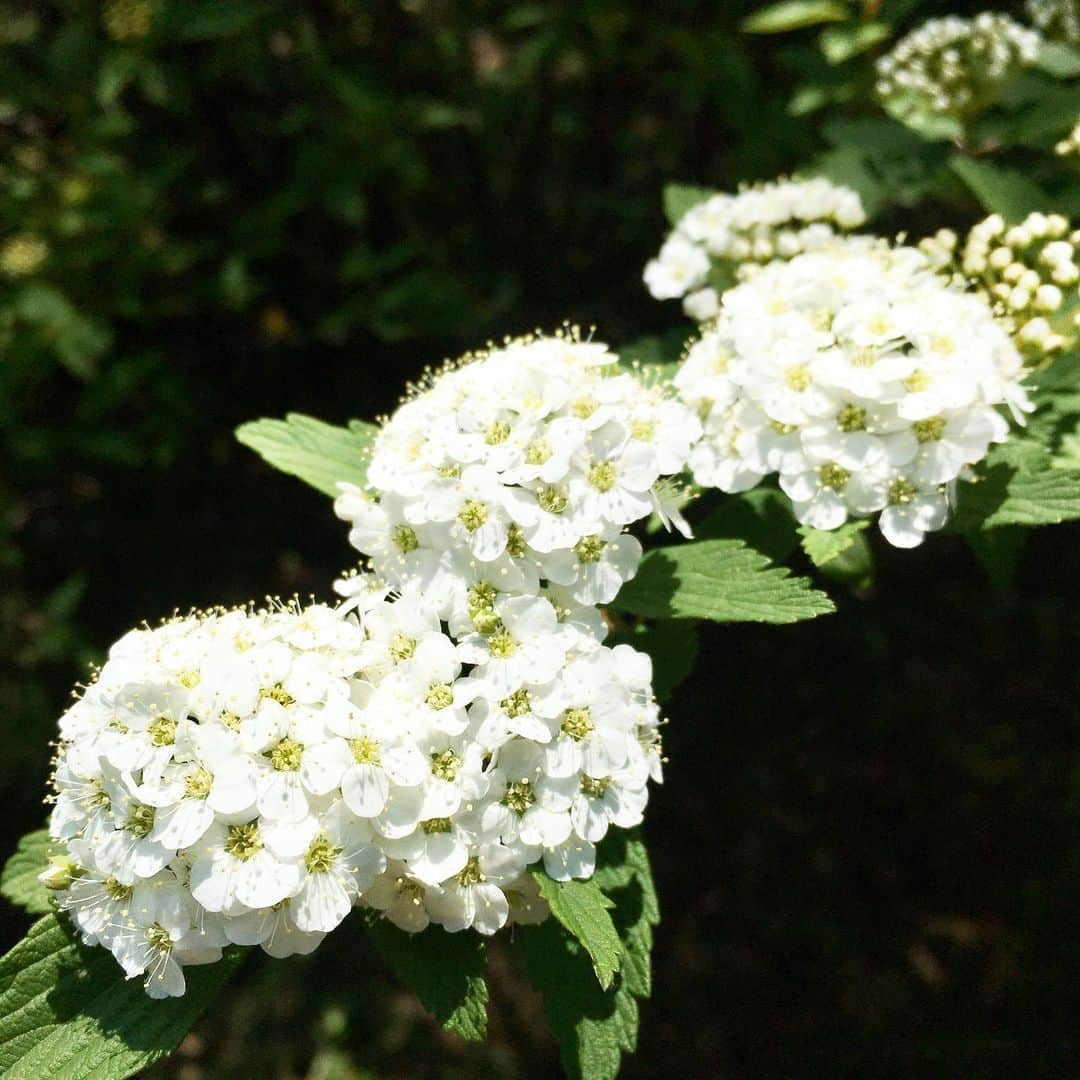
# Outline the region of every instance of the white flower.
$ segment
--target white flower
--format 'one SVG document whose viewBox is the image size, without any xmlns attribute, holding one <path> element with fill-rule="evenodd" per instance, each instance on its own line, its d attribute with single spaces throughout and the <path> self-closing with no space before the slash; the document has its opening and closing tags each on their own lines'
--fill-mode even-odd
<svg viewBox="0 0 1080 1080">
<path fill-rule="evenodd" d="M 736 195 L 718 193 L 689 209 L 665 242 L 658 257 L 647 264 L 643 278 L 652 296 L 659 300 L 682 298 L 685 313 L 701 325 L 709 322 L 720 314 L 720 296 L 716 288 L 705 284 L 714 268 L 720 279 L 750 274 L 755 266 L 826 246 L 838 233 L 862 226 L 867 218 L 857 192 L 819 177 L 806 179 L 782 179 L 741 189 Z"/>
<path fill-rule="evenodd" d="M 700 423 L 663 382 L 650 385 L 616 364 L 616 355 L 570 331 L 560 335 L 514 340 L 438 373 L 388 420 L 377 438 L 368 472 L 371 496 L 343 483 L 335 512 L 351 523 L 350 541 L 370 559 L 373 571 L 397 590 L 421 589 L 436 613 L 457 633 L 470 617 L 468 592 L 481 585 L 507 595 L 537 594 L 545 567 L 561 567 L 564 579 L 576 545 L 599 535 L 607 542 L 661 505 L 666 482 L 683 471 Z M 624 580 L 633 572 L 626 555 L 634 545 L 619 541 L 610 552 Z M 582 586 L 583 595 L 611 589 L 611 579 Z"/>
<path fill-rule="evenodd" d="M 882 533 L 897 546 L 915 546 L 927 531 L 941 528 L 948 515 L 947 489 L 1010 431 L 998 408 L 1006 404 L 1020 421 L 1031 407 L 1021 381 L 1025 372 L 1020 356 L 984 299 L 935 274 L 930 259 L 915 250 L 857 237 L 768 267 L 726 294 L 716 324 L 691 347 L 674 381 L 684 401 L 703 417 L 704 435 L 689 455 L 696 483 L 732 492 L 746 490 L 775 472 L 800 521 L 818 529 L 836 529 L 850 517 L 881 512 Z"/>
<path fill-rule="evenodd" d="M 350 580 L 342 609 L 288 606 L 268 611 L 211 612 L 128 635 L 115 646 L 98 679 L 63 717 L 51 832 L 62 848 L 43 878 L 88 944 L 110 948 L 128 977 L 141 976 L 151 997 L 183 994 L 185 965 L 215 961 L 225 944 L 258 945 L 273 957 L 310 952 L 360 903 L 413 933 L 430 924 L 491 935 L 510 921 L 538 921 L 548 910 L 524 874 L 539 861 L 562 878 L 592 874 L 596 842 L 608 828 L 637 825 L 647 799 L 647 782 L 661 779 L 649 659 L 626 646 L 603 647 L 606 628 L 596 607 L 580 605 L 568 591 L 607 594 L 636 567 L 641 548 L 613 525 L 596 535 L 596 559 L 583 547 L 540 595 L 511 595 L 476 579 L 451 595 L 463 628 L 459 641 L 447 634 L 437 610 L 447 602 L 414 586 L 391 596 L 379 582 Z M 619 440 L 615 453 L 636 441 L 657 459 L 682 453 L 680 438 L 638 428 Z M 666 404 L 640 401 L 637 422 L 666 424 Z M 576 446 L 608 437 L 608 419 Z"/>
</svg>

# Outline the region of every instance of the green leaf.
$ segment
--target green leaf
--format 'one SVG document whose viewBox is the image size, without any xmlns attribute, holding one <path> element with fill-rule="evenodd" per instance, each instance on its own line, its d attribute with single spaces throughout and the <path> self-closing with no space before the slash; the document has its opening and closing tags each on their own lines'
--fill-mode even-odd
<svg viewBox="0 0 1080 1080">
<path fill-rule="evenodd" d="M 963 123 L 956 116 L 934 112 L 926 108 L 924 100 L 921 95 L 905 93 L 894 93 L 879 102 L 885 112 L 908 127 L 922 138 L 929 141 L 961 141 L 965 135 Z"/>
<path fill-rule="evenodd" d="M 219 963 L 186 968 L 187 990 L 183 997 L 154 1000 L 145 995 L 140 979 L 128 980 L 107 950 L 78 945 L 73 927 L 53 914 L 36 921 L 26 937 L 0 959 L 0 1071 L 7 1080 L 123 1080 L 171 1052 L 239 965 L 245 951 L 231 949 Z"/>
<path fill-rule="evenodd" d="M 741 25 L 744 32 L 766 34 L 787 32 L 827 22 L 844 21 L 850 15 L 846 5 L 828 0 L 783 0 L 759 10 L 745 19 Z"/>
<path fill-rule="evenodd" d="M 608 645 L 628 644 L 640 651 L 647 653 L 653 661 L 653 687 L 657 700 L 661 703 L 666 701 L 677 686 L 692 673 L 698 650 L 698 624 L 692 620 L 686 619 L 675 620 L 658 620 L 649 625 L 641 624 L 608 640 Z"/>
<path fill-rule="evenodd" d="M 711 197 L 715 192 L 711 189 L 698 186 L 674 183 L 670 183 L 664 186 L 663 195 L 663 204 L 665 216 L 672 227 L 677 227 L 687 211 Z"/>
<path fill-rule="evenodd" d="M 32 914 L 44 914 L 52 910 L 49 891 L 36 877 L 47 868 L 50 840 L 47 830 L 41 829 L 27 834 L 19 841 L 16 852 L 5 863 L 0 881 L 0 893 L 11 902 Z"/>
<path fill-rule="evenodd" d="M 790 499 L 776 488 L 758 487 L 740 494 L 725 496 L 718 507 L 695 527 L 695 534 L 701 539 L 725 539 L 740 540 L 760 552 L 773 562 L 780 563 L 789 557 L 798 545 L 796 521 L 792 512 Z"/>
<path fill-rule="evenodd" d="M 1038 68 L 1057 79 L 1071 79 L 1080 74 L 1080 51 L 1063 42 L 1045 40 L 1040 43 L 1039 53 L 1035 63 Z"/>
<path fill-rule="evenodd" d="M 284 420 L 266 418 L 246 423 L 237 428 L 236 437 L 240 442 L 254 450 L 275 468 L 298 477 L 326 495 L 338 495 L 337 481 L 344 481 L 360 486 L 364 486 L 371 447 L 378 430 L 376 425 L 354 420 L 345 429 L 302 414 L 289 413 Z"/>
<path fill-rule="evenodd" d="M 559 1042 L 564 1069 L 571 1080 L 614 1080 L 619 1071 L 621 1055 L 636 1050 L 639 1018 L 638 1001 L 651 995 L 651 953 L 654 927 L 659 920 L 659 912 L 646 850 L 635 834 L 619 830 L 611 832 L 599 848 L 597 870 L 592 880 L 614 901 L 613 920 L 624 950 L 623 963 L 614 985 L 604 992 L 590 976 L 588 959 L 578 942 L 561 930 L 553 919 L 534 927 L 522 927 L 516 940 L 524 953 L 530 979 L 543 996 L 544 1008 L 552 1031 Z"/>
<path fill-rule="evenodd" d="M 802 538 L 802 548 L 811 561 L 818 567 L 822 567 L 830 563 L 856 543 L 860 532 L 866 529 L 869 524 L 867 519 L 849 521 L 835 530 L 818 530 L 806 525 L 799 526 L 798 532 Z"/>
<path fill-rule="evenodd" d="M 949 527 L 951 531 L 969 533 L 977 529 L 990 529 L 1008 525 L 1042 526 L 1080 519 L 1080 469 L 1055 467 L 1051 455 L 1042 444 L 1031 439 L 1013 439 L 994 448 L 976 470 L 978 481 L 958 484 L 957 508 Z"/>
<path fill-rule="evenodd" d="M 410 935 L 382 918 L 376 918 L 368 924 L 368 931 L 384 961 L 397 978 L 414 990 L 421 1003 L 445 1029 L 472 1041 L 483 1041 L 486 1035 L 488 992 L 484 976 L 486 954 L 483 941 L 473 932 L 451 934 L 439 927 L 430 927 L 421 933 Z"/>
<path fill-rule="evenodd" d="M 1018 526 L 1007 526 L 969 533 L 967 539 L 979 563 L 993 587 L 998 590 L 1008 589 L 1012 584 L 1021 561 L 1029 533 L 1028 529 Z"/>
<path fill-rule="evenodd" d="M 652 618 L 689 617 L 726 621 L 759 621 L 773 623 L 789 623 L 831 612 L 835 609 L 827 595 L 812 588 L 808 579 L 791 576 L 786 568 L 770 568 L 766 557 L 736 540 L 710 540 L 654 550 L 645 555 L 637 576 L 623 587 L 612 606 Z"/>
<path fill-rule="evenodd" d="M 862 22 L 848 25 L 828 27 L 822 31 L 819 40 L 819 45 L 828 63 L 838 65 L 863 53 L 890 37 L 892 30 L 889 25 L 878 22 Z"/>
<path fill-rule="evenodd" d="M 964 182 L 989 213 L 998 213 L 1009 222 L 1017 222 L 1032 211 L 1049 209 L 1051 205 L 1050 197 L 1033 181 L 1019 171 L 987 162 L 955 154 L 949 161 L 949 166 Z"/>
<path fill-rule="evenodd" d="M 606 990 L 610 987 L 621 962 L 622 948 L 611 917 L 607 909 L 611 904 L 592 880 L 584 881 L 572 880 L 561 882 L 551 879 L 542 869 L 534 868 L 531 872 L 555 919 L 585 948 L 592 960 L 593 969 L 601 988 Z"/>
</svg>

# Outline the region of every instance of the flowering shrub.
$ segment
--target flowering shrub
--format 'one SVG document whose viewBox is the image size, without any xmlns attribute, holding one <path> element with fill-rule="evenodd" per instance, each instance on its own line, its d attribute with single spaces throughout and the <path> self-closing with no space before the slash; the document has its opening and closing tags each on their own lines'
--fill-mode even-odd
<svg viewBox="0 0 1080 1080">
<path fill-rule="evenodd" d="M 872 85 L 888 118 L 832 116 L 822 131 L 831 145 L 795 175 L 726 193 L 672 184 L 663 199 L 672 231 L 643 274 L 654 299 L 682 299 L 688 324 L 615 350 L 575 327 L 503 340 L 422 375 L 387 418 L 340 427 L 298 414 L 242 424 L 239 441 L 330 498 L 362 563 L 335 581 L 338 600 L 192 612 L 124 635 L 59 720 L 48 827 L 27 837 L 4 873 L 3 894 L 42 918 L 0 963 L 0 1059 L 11 1076 L 129 1076 L 170 1051 L 255 947 L 275 959 L 312 952 L 351 917 L 440 1025 L 470 1041 L 486 1036 L 486 943 L 514 950 L 538 993 L 570 1076 L 608 1080 L 635 1046 L 659 911 L 642 826 L 666 767 L 661 734 L 667 695 L 690 668 L 701 621 L 785 624 L 834 613 L 832 593 L 862 595 L 873 574 L 872 517 L 889 547 L 913 548 L 944 528 L 966 538 L 995 581 L 1007 580 L 1026 527 L 1080 519 L 1080 411 L 1076 391 L 1077 234 L 1064 213 L 1077 199 L 1056 153 L 1078 110 L 1062 108 L 1080 69 L 1067 5 L 1029 4 L 1030 17 L 1053 41 L 1001 14 L 931 20 L 893 44 L 873 5 L 852 21 L 843 5 L 778 4 L 753 15 L 746 29 L 768 34 L 826 23 L 817 47 L 838 75 L 792 101 L 793 112 L 842 107 Z M 29 295 L 47 312 L 41 346 L 95 362 L 109 339 L 48 288 Z M 52 267 L 54 246 L 31 229 L 12 231 L 0 245 L 0 274 L 18 292 Z M 136 0 L 116 0 L 101 11 L 103 30 L 117 46 L 153 38 L 157 9 Z M 288 331 L 281 313 L 263 322 L 268 333 Z M 993 157 L 1020 148 L 1012 166 Z"/>
</svg>

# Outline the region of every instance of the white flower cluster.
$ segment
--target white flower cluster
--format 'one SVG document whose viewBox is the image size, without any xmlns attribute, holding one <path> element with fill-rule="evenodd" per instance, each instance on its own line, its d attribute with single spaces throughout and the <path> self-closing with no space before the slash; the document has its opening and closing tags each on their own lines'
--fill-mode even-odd
<svg viewBox="0 0 1080 1080">
<path fill-rule="evenodd" d="M 859 238 L 837 242 L 832 249 L 769 265 L 749 281 L 726 293 L 718 320 L 689 350 L 674 380 L 685 401 L 699 410 L 706 430 L 690 461 L 697 483 L 731 492 L 745 491 L 775 472 L 800 521 L 818 529 L 836 529 L 851 516 L 879 515 L 880 531 L 895 546 L 912 547 L 947 521 L 952 483 L 1008 434 L 1008 423 L 995 407 L 1007 403 L 1019 421 L 1030 406 L 1019 381 L 1023 374 L 1021 357 L 980 296 L 960 291 L 932 271 L 925 257 L 914 249 Z"/>
<path fill-rule="evenodd" d="M 650 387 L 616 365 L 617 357 L 603 345 L 570 334 L 514 340 L 437 374 L 387 420 L 376 441 L 366 478 L 376 497 L 346 484 L 334 507 L 351 525 L 351 544 L 368 557 L 376 574 L 395 588 L 421 586 L 454 634 L 485 629 L 496 594 L 538 595 L 542 581 L 555 602 L 563 606 L 607 603 L 636 571 L 642 548 L 625 528 L 655 512 L 685 531 L 685 523 L 673 508 L 676 489 L 664 479 L 682 472 L 701 427 L 693 413 L 661 386 Z"/>
<path fill-rule="evenodd" d="M 644 272 L 644 280 L 652 296 L 658 299 L 683 299 L 685 313 L 700 323 L 716 316 L 719 309 L 719 291 L 709 282 L 711 270 L 718 266 L 728 271 L 727 277 L 744 274 L 754 266 L 816 249 L 831 243 L 837 233 L 864 225 L 867 216 L 857 192 L 822 178 L 786 179 L 745 187 L 736 194 L 718 193 L 689 209 Z"/>
<path fill-rule="evenodd" d="M 1069 341 L 1054 324 L 1065 303 L 1067 290 L 1074 290 L 1080 280 L 1076 246 L 1080 241 L 1080 230 L 1073 230 L 1068 220 L 1059 214 L 1030 213 L 1019 225 L 1008 227 L 1000 215 L 992 215 L 975 224 L 961 246 L 955 233 L 944 229 L 919 245 L 939 269 L 956 271 L 977 287 L 997 309 L 1006 326 L 1025 355 L 1042 357 L 1062 349 Z"/>
<path fill-rule="evenodd" d="M 901 40 L 891 51 L 877 61 L 877 94 L 887 102 L 893 101 L 904 111 L 914 111 L 965 118 L 973 115 L 995 102 L 1004 86 L 1018 71 L 1036 60 L 1041 42 L 1039 33 L 1018 23 L 1005 14 L 985 12 L 970 19 L 952 15 L 928 20 Z"/>
<path fill-rule="evenodd" d="M 1080 44 L 1080 8 L 1075 0 L 1027 0 L 1026 7 L 1027 14 L 1032 23 L 1047 37 L 1073 44 Z"/>
<path fill-rule="evenodd" d="M 651 662 L 628 646 L 604 647 L 602 626 L 559 617 L 551 602 L 538 596 L 498 597 L 484 630 L 452 639 L 419 592 L 386 599 L 386 589 L 366 578 L 352 587 L 354 614 L 321 606 L 211 612 L 132 632 L 115 644 L 97 678 L 61 720 L 51 835 L 66 846 L 43 876 L 88 943 L 108 947 L 129 977 L 141 976 L 151 997 L 184 993 L 184 966 L 215 961 L 226 944 L 259 945 L 273 957 L 309 952 L 360 903 L 412 932 L 430 924 L 490 934 L 509 922 L 540 921 L 548 911 L 526 867 L 540 861 L 556 880 L 592 875 L 596 844 L 610 828 L 639 824 L 647 798 L 647 781 L 661 779 L 657 708 L 651 690 Z"/>
</svg>

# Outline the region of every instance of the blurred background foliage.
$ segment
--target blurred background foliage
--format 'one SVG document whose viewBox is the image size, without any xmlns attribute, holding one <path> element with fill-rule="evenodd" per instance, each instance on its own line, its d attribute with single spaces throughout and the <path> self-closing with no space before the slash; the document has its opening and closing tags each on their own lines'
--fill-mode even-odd
<svg viewBox="0 0 1080 1080">
<path fill-rule="evenodd" d="M 660 191 L 672 179 L 728 188 L 814 161 L 874 202 L 882 232 L 968 224 L 982 209 L 949 165 L 950 146 L 917 140 L 881 117 L 843 45 L 823 49 L 818 29 L 767 39 L 739 31 L 753 4 L 608 0 L 458 3 L 453 0 L 124 0 L 2 3 L 0 15 L 0 705 L 4 734 L 2 851 L 41 821 L 50 739 L 70 686 L 126 627 L 196 605 L 296 592 L 322 594 L 351 555 L 323 497 L 265 466 L 231 438 L 236 423 L 296 408 L 335 422 L 384 413 L 423 366 L 500 335 L 577 319 L 616 344 L 671 328 L 672 309 L 648 300 L 639 273 L 665 232 Z M 994 591 L 959 540 L 936 536 L 917 552 L 880 551 L 876 584 L 840 597 L 840 616 L 794 628 L 707 627 L 698 672 L 671 701 L 669 785 L 656 795 L 649 826 L 665 918 L 657 939 L 655 989 L 628 1077 L 1067 1076 L 1075 1063 L 1079 772 L 1076 748 L 1076 526 L 1036 534 L 1011 586 Z M 250 965 L 161 1075 L 192 1077 L 551 1076 L 556 1058 L 537 1005 L 504 954 L 494 951 L 492 1042 L 477 1049 L 437 1031 L 389 977 L 354 926 L 308 961 Z M 1074 175 L 1019 148 L 1012 166 L 1080 210 Z M 1065 88 L 1024 131 L 1052 146 L 1080 110 Z M 876 13 L 901 25 L 975 5 L 885 1 Z M 24 933 L 27 919 L 6 905 L 0 915 L 4 948 Z M 1027 86 L 1032 108 L 1051 91 Z"/>
</svg>

